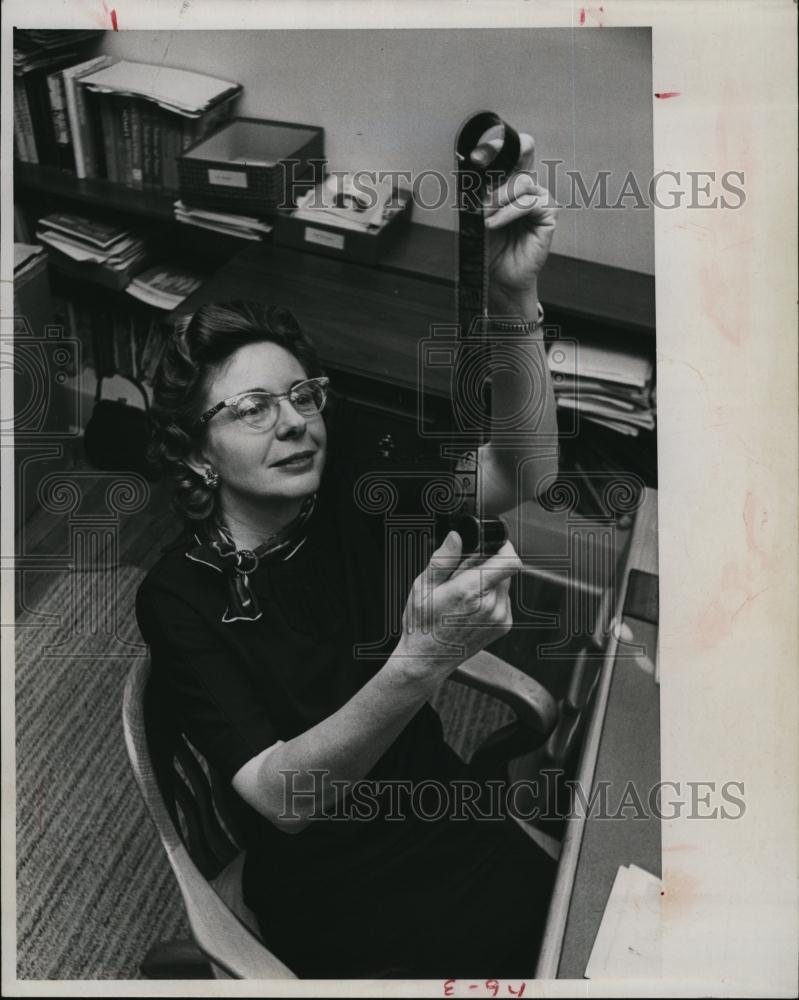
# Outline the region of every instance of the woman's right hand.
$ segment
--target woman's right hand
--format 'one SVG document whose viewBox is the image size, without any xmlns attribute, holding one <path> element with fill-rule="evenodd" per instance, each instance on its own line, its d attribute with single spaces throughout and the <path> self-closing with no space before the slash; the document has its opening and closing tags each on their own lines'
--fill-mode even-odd
<svg viewBox="0 0 799 1000">
<path fill-rule="evenodd" d="M 435 684 L 442 681 L 464 661 L 509 631 L 513 624 L 509 592 L 511 577 L 520 569 L 521 563 L 511 543 L 507 541 L 497 553 L 486 559 L 472 556 L 463 560 L 461 537 L 452 530 L 433 554 L 427 567 L 415 580 L 403 614 L 403 633 L 394 655 L 411 677 Z"/>
</svg>

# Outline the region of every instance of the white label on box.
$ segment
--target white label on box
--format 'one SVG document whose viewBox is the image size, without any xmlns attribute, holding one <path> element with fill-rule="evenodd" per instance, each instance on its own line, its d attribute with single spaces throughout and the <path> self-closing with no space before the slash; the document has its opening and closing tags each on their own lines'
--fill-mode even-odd
<svg viewBox="0 0 799 1000">
<path fill-rule="evenodd" d="M 305 241 L 333 248 L 339 250 L 343 250 L 345 246 L 345 237 L 343 235 L 305 226 Z"/>
<path fill-rule="evenodd" d="M 247 188 L 248 185 L 246 172 L 214 169 L 208 169 L 208 176 L 209 184 L 222 185 L 230 187 Z"/>
</svg>

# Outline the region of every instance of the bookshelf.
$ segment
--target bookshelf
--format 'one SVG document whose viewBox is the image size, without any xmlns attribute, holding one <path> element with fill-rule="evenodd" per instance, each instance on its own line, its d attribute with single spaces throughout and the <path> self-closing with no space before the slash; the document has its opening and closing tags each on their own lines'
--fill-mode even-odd
<svg viewBox="0 0 799 1000">
<path fill-rule="evenodd" d="M 48 195 L 55 199 L 90 207 L 106 212 L 118 213 L 163 224 L 170 224 L 174 221 L 173 204 L 177 196 L 176 192 L 135 190 L 101 178 L 78 179 L 75 174 L 51 166 L 18 162 L 14 163 L 14 176 L 15 190 L 25 195 Z"/>
</svg>

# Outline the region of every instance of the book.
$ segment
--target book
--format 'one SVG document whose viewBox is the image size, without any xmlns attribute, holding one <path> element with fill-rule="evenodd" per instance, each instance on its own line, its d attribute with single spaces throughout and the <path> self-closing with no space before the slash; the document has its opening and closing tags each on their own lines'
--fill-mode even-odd
<svg viewBox="0 0 799 1000">
<path fill-rule="evenodd" d="M 162 172 L 162 113 L 159 109 L 151 108 L 152 122 L 152 174 L 153 188 L 161 188 L 163 183 Z"/>
<path fill-rule="evenodd" d="M 132 160 L 133 148 L 132 135 L 131 102 L 127 98 L 116 96 L 111 104 L 116 106 L 118 110 L 119 140 L 118 153 L 119 157 L 118 176 L 118 181 L 125 186 L 132 187 Z"/>
<path fill-rule="evenodd" d="M 156 186 L 153 175 L 153 154 L 152 147 L 154 114 L 149 102 L 142 102 L 141 113 L 141 148 L 142 170 L 142 187 L 147 191 Z"/>
<path fill-rule="evenodd" d="M 131 124 L 131 181 L 130 186 L 136 189 L 143 189 L 142 138 L 141 102 L 134 100 L 129 101 Z"/>
<path fill-rule="evenodd" d="M 14 84 L 15 130 L 19 128 L 21 143 L 21 150 L 25 153 L 21 158 L 26 162 L 39 163 L 27 93 L 21 82 L 15 79 Z"/>
<path fill-rule="evenodd" d="M 88 92 L 78 86 L 79 79 L 93 71 L 108 65 L 113 61 L 111 56 L 100 56 L 63 69 L 62 75 L 67 113 L 71 131 L 76 175 L 80 178 L 100 176 L 97 167 L 97 157 L 95 149 L 95 131 L 90 112 Z"/>
<path fill-rule="evenodd" d="M 105 176 L 112 182 L 119 182 L 115 127 L 115 116 L 111 95 L 98 95 L 98 102 L 100 111 L 101 125 L 105 155 Z"/>
<path fill-rule="evenodd" d="M 39 224 L 51 229 L 59 230 L 68 236 L 77 237 L 84 243 L 102 250 L 107 249 L 129 235 L 130 230 L 68 212 L 55 212 L 39 219 Z"/>
<path fill-rule="evenodd" d="M 33 132 L 39 163 L 47 165 L 55 165 L 57 158 L 47 83 L 46 73 L 40 70 L 29 72 L 22 80 L 30 113 Z"/>
<path fill-rule="evenodd" d="M 56 162 L 59 167 L 66 170 L 74 170 L 74 153 L 70 127 L 67 114 L 65 94 L 61 70 L 48 75 L 47 82 L 51 111 L 51 118 L 55 142 Z"/>
<path fill-rule="evenodd" d="M 165 346 L 165 338 L 157 322 L 153 320 L 149 323 L 142 348 L 138 369 L 143 379 L 151 385 Z"/>
<path fill-rule="evenodd" d="M 88 177 L 107 178 L 106 157 L 106 136 L 103 122 L 101 105 L 104 101 L 102 95 L 78 87 L 87 114 L 89 127 L 92 138 L 92 156 L 89 160 L 88 153 L 83 154 Z"/>
<path fill-rule="evenodd" d="M 16 59 L 18 54 L 15 48 L 14 82 L 25 90 L 36 146 L 38 162 L 45 165 L 62 166 L 62 153 L 56 138 L 56 128 L 60 127 L 59 122 L 61 98 L 60 92 L 48 78 L 74 62 L 77 57 L 76 53 L 60 51 Z M 55 103 L 51 103 L 51 96 Z"/>
<path fill-rule="evenodd" d="M 178 305 L 202 283 L 204 277 L 177 264 L 167 263 L 149 268 L 133 279 L 126 289 L 128 294 L 160 309 L 171 310 Z"/>
<path fill-rule="evenodd" d="M 162 155 L 161 159 L 162 167 L 161 172 L 163 188 L 170 191 L 177 191 L 179 186 L 178 173 L 176 159 L 181 150 L 181 139 L 179 133 L 179 123 L 176 116 L 171 114 L 164 114 L 162 118 Z"/>
</svg>

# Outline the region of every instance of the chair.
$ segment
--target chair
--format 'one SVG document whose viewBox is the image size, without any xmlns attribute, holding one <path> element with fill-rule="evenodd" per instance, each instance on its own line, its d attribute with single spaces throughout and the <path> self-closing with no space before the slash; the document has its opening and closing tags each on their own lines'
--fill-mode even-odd
<svg viewBox="0 0 799 1000">
<path fill-rule="evenodd" d="M 230 802 L 235 796 L 180 733 L 170 729 L 160 711 L 161 701 L 152 689 L 149 661 L 136 661 L 128 674 L 123 697 L 123 724 L 127 750 L 135 779 L 173 870 L 184 901 L 193 940 L 158 943 L 149 950 L 140 968 L 147 978 L 208 978 L 275 979 L 296 978 L 294 973 L 267 949 L 258 934 L 256 920 L 243 904 L 241 882 L 244 853 L 237 842 L 237 824 Z M 483 652 L 462 664 L 451 678 L 504 701 L 514 710 L 517 720 L 489 737 L 472 759 L 488 765 L 535 749 L 546 741 L 558 722 L 558 704 L 538 682 L 491 654 Z"/>
</svg>

